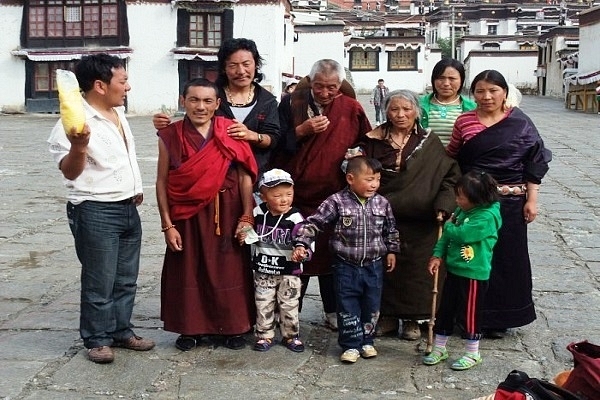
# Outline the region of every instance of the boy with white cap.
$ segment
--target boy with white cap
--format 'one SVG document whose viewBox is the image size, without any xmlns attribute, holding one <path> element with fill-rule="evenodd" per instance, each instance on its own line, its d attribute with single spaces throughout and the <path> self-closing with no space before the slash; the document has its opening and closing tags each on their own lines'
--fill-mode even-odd
<svg viewBox="0 0 600 400">
<path fill-rule="evenodd" d="M 259 182 L 260 197 L 264 202 L 254 208 L 254 230 L 243 232 L 238 235 L 240 242 L 252 244 L 251 253 L 254 272 L 255 298 L 257 313 L 256 328 L 255 332 L 257 339 L 253 350 L 266 351 L 270 349 L 274 341 L 276 320 L 275 315 L 279 312 L 279 325 L 282 337 L 281 343 L 294 352 L 304 352 L 304 345 L 299 339 L 299 314 L 298 310 L 301 287 L 300 275 L 302 271 L 301 258 L 293 259 L 292 231 L 297 223 L 302 222 L 303 218 L 298 209 L 292 206 L 294 194 L 293 181 L 290 174 L 280 169 L 273 169 L 264 173 Z"/>
</svg>

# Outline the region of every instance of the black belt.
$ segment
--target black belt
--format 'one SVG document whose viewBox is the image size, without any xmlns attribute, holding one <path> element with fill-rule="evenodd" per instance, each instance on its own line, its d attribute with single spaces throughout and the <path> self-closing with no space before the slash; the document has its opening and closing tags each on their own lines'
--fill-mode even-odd
<svg viewBox="0 0 600 400">
<path fill-rule="evenodd" d="M 113 204 L 123 204 L 123 205 L 135 203 L 136 199 L 137 196 L 133 196 L 126 199 L 120 200 L 121 201 L 110 202 Z"/>
</svg>

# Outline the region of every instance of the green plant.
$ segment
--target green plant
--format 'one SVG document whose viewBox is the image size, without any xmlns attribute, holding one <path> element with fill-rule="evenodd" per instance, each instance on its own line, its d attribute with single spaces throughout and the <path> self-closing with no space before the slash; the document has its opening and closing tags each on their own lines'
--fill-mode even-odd
<svg viewBox="0 0 600 400">
<path fill-rule="evenodd" d="M 437 40 L 437 44 L 441 50 L 442 58 L 450 58 L 451 56 L 452 49 L 451 48 L 451 39 L 449 38 L 440 38 Z"/>
</svg>

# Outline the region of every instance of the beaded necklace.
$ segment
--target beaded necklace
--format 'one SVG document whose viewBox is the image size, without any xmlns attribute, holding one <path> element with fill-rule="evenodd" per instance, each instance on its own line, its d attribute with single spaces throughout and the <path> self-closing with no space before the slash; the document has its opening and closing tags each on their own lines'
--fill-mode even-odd
<svg viewBox="0 0 600 400">
<path fill-rule="evenodd" d="M 451 101 L 449 102 L 443 102 L 438 99 L 436 95 L 433 96 L 437 104 L 440 113 L 440 117 L 444 120 L 447 116 L 448 112 L 447 106 L 452 105 L 457 102 L 460 98 L 461 97 L 457 95 L 457 97 Z"/>
<path fill-rule="evenodd" d="M 438 104 L 446 106 L 455 103 L 458 99 L 459 101 L 460 97 L 458 94 L 452 101 L 448 102 L 444 102 L 440 101 L 437 97 L 437 95 L 433 95 L 434 98 Z"/>
</svg>

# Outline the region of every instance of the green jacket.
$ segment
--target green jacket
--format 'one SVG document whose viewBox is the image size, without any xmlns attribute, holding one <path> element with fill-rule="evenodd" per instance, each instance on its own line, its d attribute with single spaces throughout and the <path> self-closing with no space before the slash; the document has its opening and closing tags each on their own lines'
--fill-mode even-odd
<svg viewBox="0 0 600 400">
<path fill-rule="evenodd" d="M 420 121 L 422 127 L 427 128 L 429 127 L 429 117 L 431 101 L 433 97 L 433 93 L 424 95 L 420 99 L 420 103 L 422 114 Z M 462 108 L 463 112 L 474 110 L 477 106 L 475 101 L 466 96 L 460 95 Z"/>
<path fill-rule="evenodd" d="M 495 202 L 488 206 L 479 206 L 465 212 L 458 207 L 454 214 L 455 222 L 447 221 L 444 226 L 442 235 L 434 247 L 433 256 L 445 259 L 447 270 L 455 275 L 478 280 L 488 280 L 490 276 L 493 250 L 498 238 L 498 231 L 502 224 L 499 202 Z"/>
</svg>

